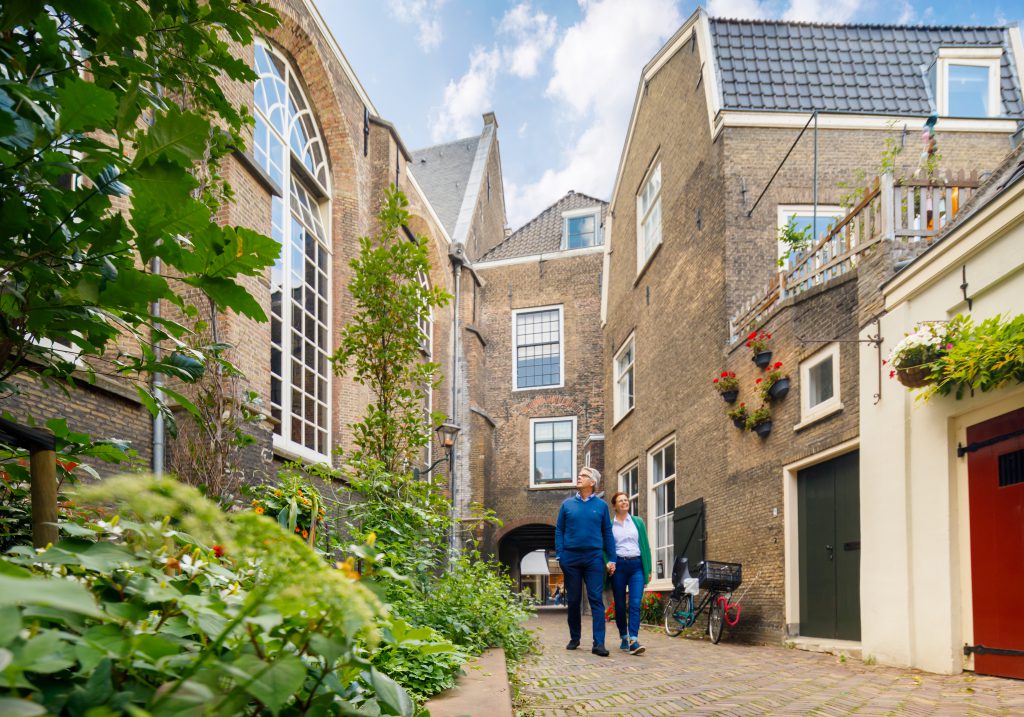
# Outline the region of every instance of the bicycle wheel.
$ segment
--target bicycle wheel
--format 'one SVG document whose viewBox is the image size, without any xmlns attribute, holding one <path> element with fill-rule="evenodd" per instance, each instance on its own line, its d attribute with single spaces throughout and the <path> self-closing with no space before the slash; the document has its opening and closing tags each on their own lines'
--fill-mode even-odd
<svg viewBox="0 0 1024 717">
<path fill-rule="evenodd" d="M 711 640 L 714 644 L 718 644 L 721 638 L 723 632 L 725 621 L 725 610 L 721 602 L 722 598 L 716 596 L 709 608 L 708 629 Z"/>
<path fill-rule="evenodd" d="M 688 594 L 678 598 L 670 598 L 666 603 L 663 614 L 664 629 L 666 634 L 672 638 L 680 634 L 684 628 L 691 624 L 691 620 L 693 609 L 692 596 Z"/>
</svg>

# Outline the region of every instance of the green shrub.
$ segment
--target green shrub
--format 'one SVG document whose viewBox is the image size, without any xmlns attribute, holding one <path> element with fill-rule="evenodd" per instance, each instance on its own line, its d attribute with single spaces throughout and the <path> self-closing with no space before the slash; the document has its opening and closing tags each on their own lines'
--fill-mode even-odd
<svg viewBox="0 0 1024 717">
<path fill-rule="evenodd" d="M 227 515 L 196 491 L 172 479 L 114 478 L 82 491 L 80 500 L 115 504 L 119 512 L 108 519 L 66 526 L 75 536 L 41 553 L 18 547 L 0 562 L 0 684 L 0 714 L 105 715 L 126 713 L 152 716 L 353 714 L 357 708 L 370 713 L 412 716 L 415 708 L 407 693 L 364 658 L 362 645 L 374 648 L 384 608 L 363 584 L 326 565 L 305 543 L 273 521 L 249 511 Z"/>
<path fill-rule="evenodd" d="M 373 664 L 403 687 L 419 702 L 455 686 L 456 676 L 468 656 L 430 627 L 413 628 L 401 618 L 395 618 L 382 629 L 382 643 L 372 657 Z"/>
</svg>

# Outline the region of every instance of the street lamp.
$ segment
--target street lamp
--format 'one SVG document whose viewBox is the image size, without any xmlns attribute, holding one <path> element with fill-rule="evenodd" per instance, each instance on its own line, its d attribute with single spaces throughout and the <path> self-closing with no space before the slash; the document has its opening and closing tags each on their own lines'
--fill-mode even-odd
<svg viewBox="0 0 1024 717">
<path fill-rule="evenodd" d="M 428 467 L 422 471 L 418 468 L 413 468 L 413 476 L 415 480 L 419 480 L 422 475 L 429 475 L 434 468 L 443 461 L 448 461 L 449 471 L 451 470 L 451 461 L 454 449 L 455 439 L 461 429 L 459 425 L 447 420 L 435 429 L 440 443 L 444 451 L 444 455 L 435 461 Z"/>
</svg>

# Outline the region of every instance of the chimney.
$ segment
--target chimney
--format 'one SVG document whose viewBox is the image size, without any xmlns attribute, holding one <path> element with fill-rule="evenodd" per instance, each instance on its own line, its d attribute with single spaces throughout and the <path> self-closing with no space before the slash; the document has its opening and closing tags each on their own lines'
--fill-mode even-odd
<svg viewBox="0 0 1024 717">
<path fill-rule="evenodd" d="M 498 127 L 498 123 L 496 119 L 495 113 L 492 111 L 483 114 L 483 118 L 485 127 L 488 125 L 492 125 L 496 128 Z"/>
</svg>

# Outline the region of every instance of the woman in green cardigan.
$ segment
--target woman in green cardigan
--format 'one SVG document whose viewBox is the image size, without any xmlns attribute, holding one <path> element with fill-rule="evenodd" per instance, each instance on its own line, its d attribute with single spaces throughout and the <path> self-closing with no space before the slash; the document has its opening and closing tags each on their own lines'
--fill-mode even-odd
<svg viewBox="0 0 1024 717">
<path fill-rule="evenodd" d="M 634 655 L 642 654 L 645 648 L 638 642 L 641 604 L 645 586 L 650 581 L 652 560 L 645 524 L 640 518 L 629 514 L 629 498 L 625 492 L 617 492 L 610 498 L 614 513 L 612 529 L 616 547 L 615 569 L 611 577 L 614 597 L 615 617 L 621 640 L 620 649 L 627 650 Z M 628 594 L 628 631 L 627 626 L 627 590 Z"/>
</svg>

